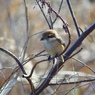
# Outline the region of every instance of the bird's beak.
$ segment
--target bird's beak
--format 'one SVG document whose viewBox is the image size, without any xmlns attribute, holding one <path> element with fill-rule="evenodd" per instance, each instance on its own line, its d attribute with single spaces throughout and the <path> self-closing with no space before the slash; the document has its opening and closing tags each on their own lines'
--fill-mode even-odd
<svg viewBox="0 0 95 95">
<path fill-rule="evenodd" d="M 44 40 L 43 36 L 40 40 L 42 40 L 40 41 Z"/>
</svg>

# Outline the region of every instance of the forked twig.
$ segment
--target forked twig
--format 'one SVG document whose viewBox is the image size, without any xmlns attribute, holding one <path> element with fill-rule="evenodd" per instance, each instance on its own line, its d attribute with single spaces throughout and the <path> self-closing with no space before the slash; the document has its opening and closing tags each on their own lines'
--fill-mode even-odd
<svg viewBox="0 0 95 95">
<path fill-rule="evenodd" d="M 58 15 L 60 13 L 63 2 L 63 0 L 61 0 L 60 5 L 58 11 Z M 53 25 L 55 23 L 58 17 L 56 15 L 56 17 L 53 22 Z"/>
</svg>

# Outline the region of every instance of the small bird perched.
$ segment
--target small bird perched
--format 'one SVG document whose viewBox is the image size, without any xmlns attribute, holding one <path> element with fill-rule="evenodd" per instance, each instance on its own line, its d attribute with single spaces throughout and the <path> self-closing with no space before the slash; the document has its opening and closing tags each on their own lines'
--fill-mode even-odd
<svg viewBox="0 0 95 95">
<path fill-rule="evenodd" d="M 54 57 L 58 57 L 58 59 L 60 62 L 64 62 L 63 57 L 61 56 L 57 56 L 60 54 L 64 51 L 65 47 L 65 44 L 62 40 L 62 39 L 55 30 L 51 29 L 47 30 L 42 34 L 41 42 L 42 41 L 43 41 L 44 47 L 46 51 L 47 51 L 50 56 Z"/>
</svg>

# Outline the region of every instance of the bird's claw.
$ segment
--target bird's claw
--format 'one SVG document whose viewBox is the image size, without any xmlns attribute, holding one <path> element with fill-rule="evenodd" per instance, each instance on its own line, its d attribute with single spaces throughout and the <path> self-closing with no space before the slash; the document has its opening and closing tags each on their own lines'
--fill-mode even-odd
<svg viewBox="0 0 95 95">
<path fill-rule="evenodd" d="M 60 55 L 56 54 L 55 57 L 56 58 Z"/>
<path fill-rule="evenodd" d="M 48 59 L 49 62 L 51 60 L 51 56 L 49 54 Z"/>
</svg>

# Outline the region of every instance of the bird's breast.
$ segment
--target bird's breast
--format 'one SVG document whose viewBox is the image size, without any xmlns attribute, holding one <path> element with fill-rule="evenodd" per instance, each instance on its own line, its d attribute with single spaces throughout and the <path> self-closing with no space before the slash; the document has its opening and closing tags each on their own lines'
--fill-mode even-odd
<svg viewBox="0 0 95 95">
<path fill-rule="evenodd" d="M 49 41 L 44 41 L 44 45 L 45 49 L 50 55 L 55 56 L 57 54 L 58 54 L 62 53 L 64 49 L 63 45 L 61 45 L 58 41 L 54 41 L 48 42 Z"/>
</svg>

